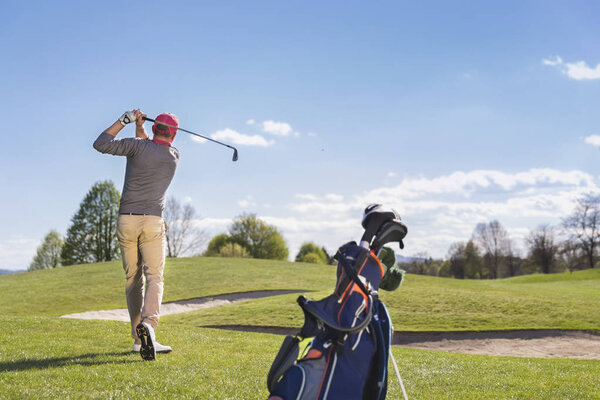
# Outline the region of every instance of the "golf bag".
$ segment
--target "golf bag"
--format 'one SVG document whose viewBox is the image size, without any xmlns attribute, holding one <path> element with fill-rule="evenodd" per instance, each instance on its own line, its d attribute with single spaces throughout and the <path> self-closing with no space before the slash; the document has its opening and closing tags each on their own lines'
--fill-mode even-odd
<svg viewBox="0 0 600 400">
<path fill-rule="evenodd" d="M 269 371 L 267 383 L 271 399 L 296 400 L 355 399 L 384 400 L 387 392 L 387 368 L 393 328 L 389 315 L 384 304 L 378 299 L 378 288 L 388 269 L 380 261 L 373 250 L 369 250 L 363 243 L 371 244 L 372 237 L 385 232 L 375 229 L 359 246 L 354 242 L 346 243 L 338 251 L 334 259 L 338 262 L 336 286 L 333 294 L 319 301 L 314 301 L 301 296 L 296 300 L 304 313 L 304 324 L 297 336 L 287 336 Z M 401 234 L 389 235 L 390 224 L 385 228 L 388 241 L 400 241 L 406 234 L 406 228 L 400 221 L 395 211 L 392 216 L 378 221 L 379 227 L 393 219 Z M 301 338 L 314 338 L 306 354 L 301 360 L 297 360 Z M 373 241 L 378 251 L 386 240 Z"/>
</svg>

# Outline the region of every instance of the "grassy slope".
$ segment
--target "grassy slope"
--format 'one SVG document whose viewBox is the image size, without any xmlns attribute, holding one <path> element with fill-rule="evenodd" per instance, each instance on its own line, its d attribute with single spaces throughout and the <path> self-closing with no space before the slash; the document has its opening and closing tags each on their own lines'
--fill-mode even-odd
<svg viewBox="0 0 600 400">
<path fill-rule="evenodd" d="M 0 277 L 0 328 L 0 398 L 131 398 L 142 393 L 158 398 L 261 399 L 266 397 L 265 376 L 283 338 L 264 334 L 250 334 L 196 328 L 190 325 L 241 323 L 298 326 L 302 318 L 293 295 L 258 300 L 164 318 L 159 333 L 159 340 L 174 346 L 175 351 L 153 363 L 142 362 L 138 355 L 128 353 L 131 343 L 128 324 L 123 322 L 66 320 L 55 317 L 64 313 L 124 306 L 123 275 L 120 265 L 115 262 Z M 499 281 L 461 281 L 409 275 L 405 284 L 398 292 L 385 294 L 384 299 L 390 307 L 397 330 L 442 329 L 570 328 L 579 329 L 599 329 L 600 270 L 561 275 L 521 277 Z M 464 355 L 394 348 L 410 398 L 494 398 L 600 398 L 600 383 L 588 377 L 600 376 L 600 361 L 554 360 Z M 331 293 L 334 268 L 257 260 L 201 259 L 168 260 L 165 301 L 229 292 L 260 289 L 318 289 L 309 297 L 318 298 Z M 397 383 L 391 379 L 389 399 L 401 398 Z"/>
<path fill-rule="evenodd" d="M 53 270 L 45 270 L 9 275 L 0 277 L 0 291 L 3 295 L 3 300 L 0 304 L 0 314 L 16 315 L 33 312 L 37 315 L 50 315 L 54 316 L 75 312 L 125 307 L 124 286 L 124 274 L 119 260 L 112 262 L 64 267 Z M 168 259 L 165 271 L 165 289 L 163 301 L 168 301 L 227 293 L 254 290 L 279 289 L 326 288 L 334 284 L 333 272 L 323 274 L 324 266 L 306 265 L 301 268 L 293 268 L 294 264 L 278 261 L 246 259 L 208 258 L 196 258 Z M 329 271 L 334 271 L 334 267 L 325 267 Z"/>
<path fill-rule="evenodd" d="M 511 329 L 600 329 L 600 269 L 579 272 L 545 276 L 537 275 L 494 281 L 477 281 L 446 279 L 424 276 L 408 275 L 402 287 L 394 293 L 382 292 L 381 296 L 387 305 L 398 330 L 488 330 Z M 232 292 L 267 289 L 303 289 L 317 291 L 306 295 L 315 299 L 331 294 L 334 282 L 335 267 L 261 260 L 210 258 L 169 259 L 165 275 L 165 301 Z M 124 307 L 123 274 L 119 262 L 111 262 L 4 276 L 0 277 L 0 290 L 4 300 L 0 306 L 0 314 L 17 315 L 25 313 L 55 316 L 73 312 Z M 298 326 L 302 323 L 301 312 L 295 302 L 296 295 L 286 295 L 166 317 L 165 321 L 196 325 L 231 324 L 285 326 Z"/>
<path fill-rule="evenodd" d="M 469 281 L 409 275 L 401 288 L 395 292 L 382 292 L 381 297 L 388 307 L 397 331 L 408 330 L 422 331 L 534 329 L 579 329 L 600 330 L 600 269 L 560 275 L 523 277 L 498 281 Z M 169 321 L 193 325 L 238 324 L 242 325 L 299 326 L 303 323 L 302 314 L 295 301 L 296 295 L 288 295 L 165 317 Z M 333 285 L 329 282 L 325 289 L 306 295 L 312 298 L 319 299 L 331 293 Z M 331 282 L 332 269 L 320 270 L 323 281 Z M 299 282 L 296 287 L 308 287 Z M 325 286 L 320 282 L 317 288 Z"/>
</svg>

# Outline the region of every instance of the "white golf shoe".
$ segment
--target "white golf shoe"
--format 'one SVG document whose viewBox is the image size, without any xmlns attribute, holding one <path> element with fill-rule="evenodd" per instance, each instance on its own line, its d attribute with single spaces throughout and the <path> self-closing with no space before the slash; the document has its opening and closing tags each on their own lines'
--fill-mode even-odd
<svg viewBox="0 0 600 400">
<path fill-rule="evenodd" d="M 142 359 L 150 361 L 156 359 L 156 353 L 168 353 L 172 351 L 172 347 L 158 343 L 155 338 L 155 333 L 153 328 L 150 324 L 143 322 L 136 327 L 136 332 L 141 342 L 140 346 L 134 343 L 133 350 L 139 349 Z"/>
<path fill-rule="evenodd" d="M 172 347 L 165 345 L 163 345 L 157 342 L 155 342 L 156 353 L 168 353 L 172 351 Z M 139 343 L 135 343 L 135 341 L 132 347 L 132 352 L 139 353 L 141 349 L 141 344 Z"/>
</svg>

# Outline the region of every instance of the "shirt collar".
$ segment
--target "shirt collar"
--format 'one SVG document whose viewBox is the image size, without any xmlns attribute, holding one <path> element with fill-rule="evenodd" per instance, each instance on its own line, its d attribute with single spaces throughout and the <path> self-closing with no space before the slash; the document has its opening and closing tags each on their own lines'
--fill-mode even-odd
<svg viewBox="0 0 600 400">
<path fill-rule="evenodd" d="M 165 145 L 171 147 L 171 143 L 169 141 L 161 140 L 162 139 L 153 138 L 152 141 L 158 144 Z"/>
</svg>

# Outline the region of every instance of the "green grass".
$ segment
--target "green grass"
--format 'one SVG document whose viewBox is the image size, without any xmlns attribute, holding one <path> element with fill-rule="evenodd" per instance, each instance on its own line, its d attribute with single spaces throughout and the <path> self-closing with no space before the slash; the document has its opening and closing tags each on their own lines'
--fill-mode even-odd
<svg viewBox="0 0 600 400">
<path fill-rule="evenodd" d="M 160 332 L 160 339 L 176 348 L 172 354 L 158 355 L 157 362 L 143 362 L 138 354 L 131 353 L 127 324 L 118 322 L 65 320 L 49 317 L 1 317 L 0 342 L 4 344 L 0 350 L 0 398 L 132 398 L 136 397 L 216 399 L 262 399 L 266 398 L 265 378 L 272 359 L 281 342 L 281 336 L 189 328 L 181 325 L 165 325 Z M 405 385 L 411 398 L 462 399 L 508 399 L 512 398 L 565 399 L 599 398 L 600 386 L 598 380 L 588 378 L 600 376 L 600 363 L 593 361 L 538 359 L 465 355 L 395 348 L 394 353 L 398 361 Z M 394 376 L 390 381 L 389 399 L 398 399 L 402 395 Z"/>
<path fill-rule="evenodd" d="M 209 399 L 264 399 L 266 374 L 282 340 L 280 336 L 198 328 L 199 325 L 244 324 L 282 326 L 300 326 L 302 316 L 293 294 L 228 305 L 212 309 L 164 317 L 158 332 L 159 340 L 174 347 L 174 353 L 159 356 L 157 362 L 143 362 L 138 354 L 130 353 L 129 323 L 109 321 L 86 321 L 56 318 L 65 313 L 124 307 L 124 276 L 119 262 L 112 262 L 0 277 L 0 292 L 3 300 L 0 306 L 0 399 L 43 398 L 131 398 L 135 397 Z M 600 330 L 600 269 L 567 274 L 527 276 L 497 281 L 464 281 L 409 275 L 399 291 L 382 295 L 390 310 L 397 330 L 432 330 L 523 329 L 551 328 Z M 479 356 L 399 348 L 394 348 L 409 397 L 423 399 L 596 399 L 600 398 L 600 361 Z M 334 268 L 274 261 L 209 258 L 168 260 L 165 282 L 165 301 L 232 292 L 267 289 L 298 289 L 317 290 L 306 295 L 317 299 L 330 294 L 334 281 Z M 401 399 L 399 386 L 392 375 L 388 399 Z"/>
<path fill-rule="evenodd" d="M 165 324 L 160 331 L 160 338 L 175 348 L 171 354 L 159 355 L 156 362 L 145 362 L 136 354 L 131 353 L 127 324 L 116 322 L 67 320 L 49 317 L 3 317 L 0 322 L 3 328 L 0 332 L 0 398 L 96 398 L 101 399 L 114 398 L 127 399 L 137 397 L 167 399 L 177 398 L 200 399 L 264 399 L 267 395 L 265 383 L 268 368 L 283 338 L 273 335 L 233 332 L 208 329 L 196 329 L 178 325 Z M 513 398 L 564 399 L 599 398 L 600 385 L 596 377 L 600 376 L 600 363 L 593 361 L 491 357 L 393 348 L 407 389 L 411 399 L 509 399 Z M 390 379 L 389 399 L 401 399 L 401 391 L 393 375 Z"/>
</svg>

